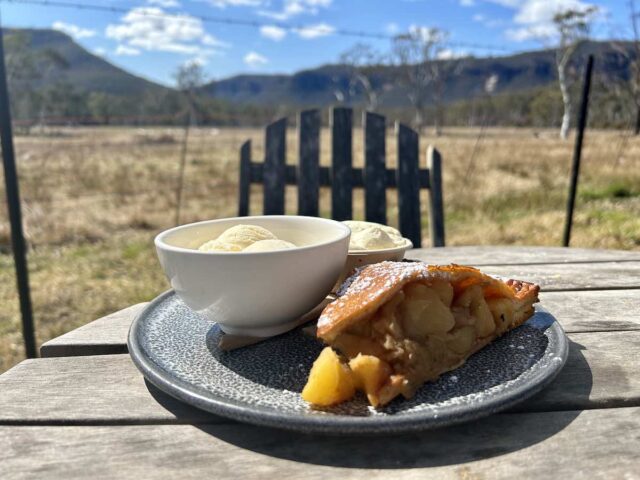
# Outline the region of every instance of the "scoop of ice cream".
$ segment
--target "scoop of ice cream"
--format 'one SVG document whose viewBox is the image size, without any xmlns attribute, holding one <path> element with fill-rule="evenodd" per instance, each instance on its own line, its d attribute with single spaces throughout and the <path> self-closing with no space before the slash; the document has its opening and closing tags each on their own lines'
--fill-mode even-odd
<svg viewBox="0 0 640 480">
<path fill-rule="evenodd" d="M 217 240 L 223 243 L 237 246 L 239 250 L 243 250 L 254 243 L 262 240 L 277 239 L 277 237 L 270 231 L 262 227 L 255 225 L 244 225 L 240 224 L 232 227 L 223 232 L 218 238 Z"/>
<path fill-rule="evenodd" d="M 240 224 L 232 227 L 226 230 L 216 239 L 211 240 L 201 245 L 198 250 L 205 251 L 240 252 L 240 251 L 255 252 L 269 251 L 286 249 L 295 247 L 295 245 L 287 241 L 278 239 L 273 233 L 262 227 L 254 225 L 244 225 Z"/>
<path fill-rule="evenodd" d="M 398 247 L 406 243 L 399 231 L 391 227 L 371 222 L 355 221 L 345 221 L 344 223 L 350 228 L 352 232 L 350 241 L 349 250 L 373 250 Z"/>
<path fill-rule="evenodd" d="M 280 250 L 288 249 L 297 247 L 293 243 L 286 241 L 278 239 L 267 239 L 258 241 L 252 244 L 243 250 L 245 252 L 260 252 Z"/>
<path fill-rule="evenodd" d="M 219 239 L 215 239 L 207 242 L 201 245 L 197 250 L 204 251 L 213 251 L 232 252 L 236 252 L 243 251 L 241 247 L 237 245 L 221 241 Z"/>
</svg>

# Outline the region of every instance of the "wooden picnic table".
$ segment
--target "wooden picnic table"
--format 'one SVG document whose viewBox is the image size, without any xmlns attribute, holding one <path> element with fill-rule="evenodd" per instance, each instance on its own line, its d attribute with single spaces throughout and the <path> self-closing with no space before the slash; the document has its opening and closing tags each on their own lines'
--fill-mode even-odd
<svg viewBox="0 0 640 480">
<path fill-rule="evenodd" d="M 218 479 L 235 478 L 457 478 L 640 478 L 640 261 L 640 252 L 532 247 L 449 247 L 411 251 L 409 256 L 434 263 L 455 263 L 478 265 L 487 273 L 530 280 L 542 285 L 541 303 L 558 318 L 570 338 L 570 354 L 565 368 L 550 386 L 529 400 L 508 411 L 462 425 L 418 433 L 375 437 L 334 437 L 301 434 L 244 424 L 203 412 L 180 403 L 145 382 L 125 351 L 128 327 L 142 305 L 137 305 L 93 322 L 43 344 L 40 359 L 26 360 L 0 376 L 0 478 L 189 478 L 207 475 Z"/>
</svg>

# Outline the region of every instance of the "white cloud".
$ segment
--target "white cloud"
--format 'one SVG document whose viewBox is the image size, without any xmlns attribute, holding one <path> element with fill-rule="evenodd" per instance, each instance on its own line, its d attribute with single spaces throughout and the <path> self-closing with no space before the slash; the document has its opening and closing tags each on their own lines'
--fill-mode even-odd
<svg viewBox="0 0 640 480">
<path fill-rule="evenodd" d="M 519 6 L 527 0 L 485 0 L 491 3 L 493 3 L 509 8 L 515 8 Z M 554 0 L 549 0 L 552 1 L 556 1 Z"/>
<path fill-rule="evenodd" d="M 447 33 L 441 30 L 436 27 L 431 27 L 415 25 L 409 25 L 409 32 L 414 35 L 417 36 L 426 42 L 436 39 L 443 41 L 447 39 Z"/>
<path fill-rule="evenodd" d="M 101 47 L 98 47 L 93 50 L 94 55 L 101 56 L 101 57 L 106 55 L 106 49 Z"/>
<path fill-rule="evenodd" d="M 221 9 L 225 9 L 227 7 L 245 6 L 246 7 L 255 7 L 262 6 L 268 3 L 264 0 L 206 0 L 209 4 L 213 6 Z"/>
<path fill-rule="evenodd" d="M 80 27 L 76 25 L 63 22 L 57 21 L 52 24 L 52 28 L 67 34 L 75 39 L 78 39 L 92 37 L 96 34 L 95 30 L 87 29 Z"/>
<path fill-rule="evenodd" d="M 209 59 L 205 57 L 201 56 L 196 56 L 186 61 L 183 65 L 188 66 L 189 64 L 198 66 L 203 67 L 207 65 L 209 61 Z"/>
<path fill-rule="evenodd" d="M 116 40 L 123 46 L 138 50 L 169 52 L 188 55 L 210 56 L 229 46 L 205 31 L 202 21 L 198 18 L 185 14 L 167 14 L 159 7 L 135 7 L 123 16 L 118 24 L 109 24 L 106 28 L 106 36 Z"/>
<path fill-rule="evenodd" d="M 182 5 L 176 0 L 147 0 L 147 4 L 155 6 L 157 6 L 165 8 L 174 8 L 179 7 Z"/>
<path fill-rule="evenodd" d="M 449 60 L 453 59 L 462 58 L 468 55 L 468 52 L 462 50 L 444 49 L 437 53 L 436 58 L 442 60 Z"/>
<path fill-rule="evenodd" d="M 325 36 L 331 35 L 335 30 L 335 28 L 325 23 L 320 23 L 318 24 L 305 26 L 297 29 L 296 32 L 301 38 L 306 39 L 313 39 Z"/>
<path fill-rule="evenodd" d="M 254 51 L 251 51 L 244 56 L 243 60 L 245 64 L 252 68 L 257 68 L 268 63 L 268 59 L 264 56 Z"/>
<path fill-rule="evenodd" d="M 281 21 L 283 21 L 295 16 L 304 14 L 313 15 L 317 15 L 322 8 L 326 8 L 330 6 L 333 0 L 284 0 L 282 11 L 267 11 L 263 10 L 256 12 L 260 15 L 275 19 Z"/>
<path fill-rule="evenodd" d="M 140 55 L 141 51 L 138 49 L 124 45 L 118 45 L 117 50 L 116 48 L 115 54 L 119 56 L 135 56 Z"/>
<path fill-rule="evenodd" d="M 399 31 L 399 27 L 397 23 L 393 22 L 389 22 L 385 27 L 385 32 L 391 35 L 395 34 Z"/>
<path fill-rule="evenodd" d="M 460 5 L 466 7 L 476 6 L 475 0 L 460 0 Z"/>
<path fill-rule="evenodd" d="M 227 48 L 229 47 L 229 44 L 218 39 L 214 36 L 210 34 L 206 33 L 201 37 L 201 42 L 205 45 L 214 47 Z"/>
<path fill-rule="evenodd" d="M 287 35 L 287 31 L 284 29 L 274 25 L 267 25 L 260 27 L 260 32 L 263 37 L 268 38 L 275 41 L 279 41 L 283 39 Z"/>
<path fill-rule="evenodd" d="M 516 41 L 524 41 L 534 39 L 548 39 L 553 38 L 556 34 L 556 29 L 553 23 L 553 16 L 559 12 L 570 9 L 583 11 L 592 6 L 593 4 L 580 0 L 486 0 L 499 5 L 515 10 L 513 21 L 516 26 L 506 30 L 506 34 L 509 39 Z M 488 26 L 499 26 L 501 23 L 494 20 L 489 20 L 485 19 L 484 23 Z"/>
<path fill-rule="evenodd" d="M 491 19 L 482 14 L 476 14 L 471 17 L 474 22 L 480 23 L 486 27 L 491 28 L 495 28 L 504 25 L 504 21 L 502 19 L 492 18 Z"/>
</svg>

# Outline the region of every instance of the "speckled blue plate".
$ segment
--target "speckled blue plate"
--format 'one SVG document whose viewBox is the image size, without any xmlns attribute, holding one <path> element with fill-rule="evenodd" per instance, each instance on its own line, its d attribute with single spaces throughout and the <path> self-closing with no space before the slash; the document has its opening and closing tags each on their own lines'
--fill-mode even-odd
<svg viewBox="0 0 640 480">
<path fill-rule="evenodd" d="M 397 399 L 380 411 L 371 409 L 363 396 L 335 408 L 319 411 L 310 408 L 299 396 L 312 365 L 323 345 L 298 329 L 261 343 L 230 352 L 223 352 L 217 347 L 221 332 L 218 326 L 193 312 L 170 290 L 152 301 L 136 319 L 130 330 L 128 344 L 132 359 L 148 380 L 169 395 L 201 409 L 241 421 L 293 430 L 338 434 L 396 432 L 428 429 L 475 419 L 507 408 L 539 391 L 553 379 L 564 365 L 569 350 L 565 333 L 552 315 L 540 307 L 527 323 L 505 335 L 474 355 L 461 367 L 441 377 L 437 382 L 424 385 L 411 400 Z"/>
</svg>

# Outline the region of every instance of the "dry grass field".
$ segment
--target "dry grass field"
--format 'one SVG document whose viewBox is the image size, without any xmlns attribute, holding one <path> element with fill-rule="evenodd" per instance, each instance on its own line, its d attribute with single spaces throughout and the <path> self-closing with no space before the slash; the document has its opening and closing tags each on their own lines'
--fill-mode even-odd
<svg viewBox="0 0 640 480">
<path fill-rule="evenodd" d="M 168 287 L 155 258 L 151 240 L 158 231 L 174 225 L 181 130 L 166 128 L 57 128 L 49 132 L 16 137 L 16 151 L 21 184 L 25 228 L 28 238 L 32 294 L 39 343 L 128 305 L 150 299 Z M 443 152 L 447 245 L 483 244 L 560 245 L 573 141 L 561 142 L 554 131 L 523 129 L 488 129 L 478 143 L 478 129 L 446 129 L 442 137 L 423 136 L 422 152 L 432 142 Z M 621 132 L 589 131 L 586 138 L 572 246 L 640 250 L 640 140 Z M 181 223 L 234 215 L 237 202 L 237 162 L 239 145 L 247 138 L 253 138 L 255 159 L 262 156 L 262 132 L 257 129 L 206 129 L 193 131 L 189 142 Z M 0 373 L 22 359 L 23 349 L 6 210 L 0 210 Z M 329 132 L 322 132 L 323 163 L 328 163 Z M 389 162 L 395 162 L 395 144 L 390 130 L 387 142 Z M 355 142 L 356 162 L 361 164 L 362 136 L 358 131 Z M 389 191 L 390 224 L 396 223 L 394 194 Z M 286 193 L 290 212 L 295 214 L 295 190 Z M 356 193 L 356 217 L 363 217 L 361 192 Z M 325 191 L 320 208 L 326 216 L 331 208 Z M 425 241 L 428 245 L 427 203 L 423 204 Z M 295 136 L 292 130 L 289 162 L 294 163 Z M 259 191 L 253 194 L 254 212 L 259 214 Z"/>
</svg>

